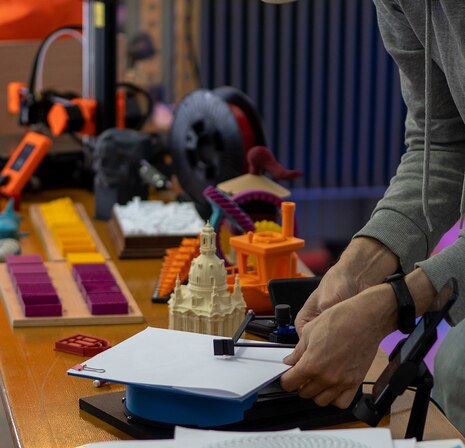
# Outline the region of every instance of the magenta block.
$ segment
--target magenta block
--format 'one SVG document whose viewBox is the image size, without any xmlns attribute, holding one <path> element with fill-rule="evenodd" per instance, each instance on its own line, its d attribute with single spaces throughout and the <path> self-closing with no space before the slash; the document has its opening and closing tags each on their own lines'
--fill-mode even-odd
<svg viewBox="0 0 465 448">
<path fill-rule="evenodd" d="M 17 284 L 17 290 L 18 294 L 26 305 L 41 304 L 47 304 L 60 303 L 55 289 L 52 284 Z"/>
<path fill-rule="evenodd" d="M 34 306 L 37 305 L 45 305 L 61 303 L 56 293 L 43 293 L 45 294 L 31 295 L 21 295 L 21 299 L 25 305 L 29 306 L 30 305 Z"/>
<path fill-rule="evenodd" d="M 89 309 L 93 315 L 112 314 L 128 314 L 128 303 L 126 299 L 123 294 L 119 293 L 89 293 L 86 297 L 87 304 Z"/>
<path fill-rule="evenodd" d="M 87 282 L 82 282 L 81 289 L 83 293 L 101 293 L 105 292 L 110 293 L 122 293 L 119 287 L 115 281 L 95 282 L 96 281 Z"/>
<path fill-rule="evenodd" d="M 34 264 L 38 263 L 42 264 L 43 262 L 42 257 L 39 255 L 10 255 L 5 258 L 5 260 L 7 265 L 18 264 Z"/>
<path fill-rule="evenodd" d="M 27 284 L 46 283 L 51 284 L 51 279 L 47 273 L 16 273 L 11 276 L 14 283 L 19 284 Z"/>
<path fill-rule="evenodd" d="M 22 284 L 18 285 L 18 290 L 21 294 L 22 295 L 27 294 L 31 296 L 34 294 L 36 294 L 40 295 L 45 294 L 56 293 L 56 291 L 52 284 L 50 283 L 48 284 L 38 283 L 36 284 Z"/>
<path fill-rule="evenodd" d="M 81 274 L 90 272 L 92 273 L 99 272 L 103 272 L 110 273 L 109 269 L 107 265 L 103 263 L 95 263 L 93 264 L 74 264 L 72 270 L 73 277 L 77 280 L 79 279 Z"/>
<path fill-rule="evenodd" d="M 62 305 L 46 269 L 41 257 L 36 254 L 31 256 L 9 256 L 6 260 L 11 279 L 16 288 L 16 292 L 21 306 L 26 317 L 35 317 L 58 316 L 62 316 Z"/>
<path fill-rule="evenodd" d="M 8 265 L 8 269 L 10 273 L 10 274 L 25 273 L 47 273 L 47 270 L 43 264 L 35 263 L 27 264 L 23 264 L 17 263 L 19 264 L 14 264 Z"/>
<path fill-rule="evenodd" d="M 73 270 L 77 272 L 96 272 L 109 271 L 109 270 L 108 266 L 104 263 L 86 263 L 82 264 L 74 264 L 73 266 Z"/>
<path fill-rule="evenodd" d="M 109 281 L 114 282 L 114 278 L 112 274 L 109 272 L 100 271 L 102 272 L 82 272 L 78 274 L 78 278 L 77 279 L 80 283 L 89 282 L 107 282 Z"/>
<path fill-rule="evenodd" d="M 21 301 L 22 308 L 26 317 L 39 317 L 58 316 L 62 316 L 62 306 L 61 302 L 49 304 L 25 304 Z"/>
</svg>

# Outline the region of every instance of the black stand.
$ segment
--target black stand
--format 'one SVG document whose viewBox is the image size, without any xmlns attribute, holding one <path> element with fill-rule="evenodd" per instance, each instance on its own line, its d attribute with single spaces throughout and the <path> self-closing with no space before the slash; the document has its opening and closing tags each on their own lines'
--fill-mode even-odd
<svg viewBox="0 0 465 448">
<path fill-rule="evenodd" d="M 432 375 L 424 362 L 422 362 L 418 369 L 417 379 L 412 386 L 416 386 L 417 388 L 405 436 L 405 438 L 410 438 L 415 437 L 418 441 L 422 441 L 426 420 L 430 397 L 434 382 Z"/>
<path fill-rule="evenodd" d="M 362 421 L 372 426 L 377 426 L 383 417 L 390 412 L 390 407 L 396 397 L 402 394 L 407 388 L 416 387 L 416 391 L 405 436 L 405 438 L 415 438 L 419 441 L 423 440 L 423 435 L 428 409 L 430 396 L 433 385 L 433 378 L 425 363 L 421 362 L 419 365 L 407 364 L 407 368 L 398 368 L 398 374 L 394 374 L 388 386 L 380 392 L 378 382 L 374 385 L 373 394 L 364 394 L 354 409 L 354 416 Z"/>
<path fill-rule="evenodd" d="M 419 321 L 410 335 L 405 339 L 399 342 L 390 356 L 388 365 L 374 384 L 372 394 L 364 394 L 354 409 L 354 416 L 372 426 L 376 426 L 384 416 L 388 414 L 391 406 L 395 399 L 411 387 L 416 387 L 416 393 L 410 416 L 405 438 L 417 437 L 418 442 L 422 440 L 433 382 L 433 378 L 423 360 L 437 339 L 437 327 L 456 300 L 458 295 L 456 279 L 451 279 L 448 283 L 439 293 L 438 300 L 441 295 L 447 294 L 448 300 L 440 311 L 426 313 Z"/>
</svg>

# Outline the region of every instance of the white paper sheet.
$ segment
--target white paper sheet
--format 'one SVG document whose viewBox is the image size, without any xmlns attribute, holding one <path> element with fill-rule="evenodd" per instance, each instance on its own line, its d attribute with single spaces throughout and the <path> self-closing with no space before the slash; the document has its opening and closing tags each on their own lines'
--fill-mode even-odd
<svg viewBox="0 0 465 448">
<path fill-rule="evenodd" d="M 76 448 L 182 448 L 202 448 L 206 444 L 219 441 L 231 440 L 240 437 L 245 434 L 249 435 L 296 433 L 301 431 L 297 428 L 285 431 L 257 432 L 249 432 L 245 433 L 239 432 L 215 431 L 211 430 L 193 430 L 180 427 L 176 427 L 175 432 L 175 439 L 165 440 L 144 440 L 122 441 L 99 442 L 85 445 Z"/>
<path fill-rule="evenodd" d="M 68 369 L 68 374 L 125 384 L 134 384 L 174 388 L 189 392 L 226 398 L 244 398 L 281 375 L 290 367 L 282 363 L 282 359 L 292 351 L 292 349 L 270 348 L 236 348 L 236 356 L 228 358 L 213 356 L 213 340 L 219 336 L 206 335 L 147 327 L 148 328 L 108 350 L 97 355 L 84 363 L 89 368 L 104 369 L 103 373 L 81 370 Z"/>
<path fill-rule="evenodd" d="M 397 439 L 393 441 L 394 443 L 394 448 L 416 448 L 416 439 L 414 438 L 410 438 L 412 439 Z"/>
<path fill-rule="evenodd" d="M 316 435 L 334 436 L 338 438 L 357 442 L 371 448 L 393 448 L 393 443 L 389 428 L 357 428 L 354 429 L 303 431 L 301 432 Z M 200 447 L 217 442 L 228 440 L 232 440 L 253 435 L 276 434 L 284 434 L 285 432 L 265 432 L 255 433 L 215 431 L 211 430 L 199 430 L 181 427 L 176 427 L 175 434 L 175 440 L 181 442 L 179 446 Z M 294 433 L 296 430 L 287 432 Z"/>
<path fill-rule="evenodd" d="M 449 440 L 428 441 L 418 442 L 417 445 L 418 448 L 464 448 L 465 446 L 459 439 L 447 439 Z"/>
<path fill-rule="evenodd" d="M 187 448 L 203 448 L 211 444 L 240 439 L 244 437 L 262 436 L 272 434 L 280 435 L 300 433 L 298 428 L 288 431 L 256 432 L 234 432 L 190 429 L 181 427 L 176 427 L 174 440 L 167 440 L 123 441 L 104 442 L 86 445 L 81 448 Z M 314 435 L 320 435 L 332 436 L 365 445 L 370 448 L 393 448 L 398 446 L 393 444 L 391 437 L 390 430 L 386 428 L 363 428 L 361 429 L 327 430 L 317 431 L 302 431 L 302 433 L 306 433 Z M 415 442 L 412 438 L 413 445 L 400 445 L 404 448 L 415 447 Z"/>
</svg>

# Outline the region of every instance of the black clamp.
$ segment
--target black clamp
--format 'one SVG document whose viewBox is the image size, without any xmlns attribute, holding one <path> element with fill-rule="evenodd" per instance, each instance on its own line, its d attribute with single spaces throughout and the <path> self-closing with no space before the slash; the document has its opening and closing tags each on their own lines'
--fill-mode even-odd
<svg viewBox="0 0 465 448">
<path fill-rule="evenodd" d="M 239 338 L 241 337 L 247 326 L 253 320 L 262 320 L 276 319 L 277 323 L 277 330 L 272 333 L 276 336 L 272 340 L 278 342 L 287 342 L 291 336 L 296 335 L 294 327 L 290 325 L 291 319 L 289 305 L 277 305 L 275 308 L 275 316 L 256 316 L 252 310 L 249 310 L 241 324 L 234 334 L 232 338 L 214 339 L 213 342 L 214 356 L 234 356 L 235 352 L 235 347 L 248 347 L 271 348 L 295 348 L 295 343 L 270 343 L 238 342 Z"/>
</svg>

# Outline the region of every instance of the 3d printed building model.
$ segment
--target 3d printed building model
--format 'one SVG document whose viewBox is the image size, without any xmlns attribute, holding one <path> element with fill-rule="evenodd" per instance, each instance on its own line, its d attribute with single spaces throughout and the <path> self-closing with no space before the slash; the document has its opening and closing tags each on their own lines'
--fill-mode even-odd
<svg viewBox="0 0 465 448">
<path fill-rule="evenodd" d="M 249 232 L 244 235 L 230 237 L 230 244 L 235 249 L 237 258 L 237 266 L 228 268 L 230 272 L 227 278 L 228 284 L 231 285 L 236 282 L 236 276 L 239 275 L 242 291 L 248 308 L 253 309 L 256 314 L 272 314 L 273 310 L 269 297 L 267 285 L 269 280 L 279 278 L 291 278 L 305 276 L 297 271 L 297 256 L 295 251 L 303 247 L 306 242 L 302 239 L 293 236 L 295 203 L 291 202 L 283 202 L 281 206 L 282 222 L 282 232 L 266 231 L 255 233 Z"/>
<path fill-rule="evenodd" d="M 200 238 L 200 255 L 192 261 L 187 284 L 182 286 L 178 278 L 169 302 L 169 329 L 188 331 L 207 334 L 227 336 L 232 336 L 244 318 L 245 304 L 239 283 L 239 278 L 235 277 L 232 294 L 228 290 L 224 261 L 215 256 L 216 247 L 215 240 L 216 235 L 211 225 L 207 223 L 203 229 Z"/>
</svg>

